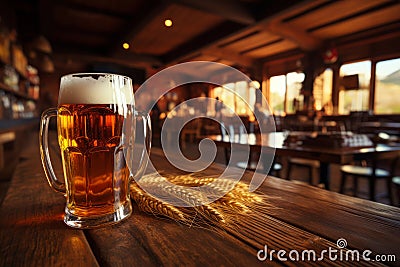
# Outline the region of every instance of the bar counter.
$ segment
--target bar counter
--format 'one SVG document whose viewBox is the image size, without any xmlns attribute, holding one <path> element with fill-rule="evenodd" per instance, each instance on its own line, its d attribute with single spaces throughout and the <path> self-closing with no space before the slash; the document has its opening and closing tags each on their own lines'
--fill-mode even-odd
<svg viewBox="0 0 400 267">
<path fill-rule="evenodd" d="M 219 230 L 215 227 L 190 227 L 176 222 L 170 219 L 141 212 L 135 204 L 134 211 L 131 217 L 116 225 L 90 230 L 77 230 L 65 226 L 62 219 L 65 202 L 63 195 L 54 192 L 47 184 L 40 162 L 37 140 L 35 135 L 22 154 L 5 198 L 0 208 L 0 266 L 197 266 L 243 266 L 274 265 L 297 266 L 301 265 L 326 266 L 400 266 L 400 209 L 398 208 L 347 196 L 310 186 L 272 177 L 268 177 L 258 190 L 267 196 L 271 209 L 249 220 L 246 229 L 239 227 L 234 230 Z M 295 250 L 300 252 L 315 250 L 319 259 L 323 250 L 335 249 L 340 252 L 343 247 L 343 254 L 349 250 L 359 250 L 361 261 L 357 262 L 340 258 L 339 252 L 336 259 L 326 253 L 322 260 L 308 260 L 292 261 L 288 257 L 290 251 Z M 150 161 L 158 168 L 171 173 L 177 171 L 170 166 L 159 149 L 153 148 Z M 216 170 L 222 170 L 224 166 L 214 164 L 203 172 L 207 175 Z M 371 252 L 366 253 L 371 262 L 363 260 L 361 256 L 366 250 Z M 391 259 L 383 263 L 378 261 L 383 256 Z M 246 173 L 244 179 L 248 181 L 251 173 Z M 287 252 L 279 255 L 279 249 Z"/>
</svg>

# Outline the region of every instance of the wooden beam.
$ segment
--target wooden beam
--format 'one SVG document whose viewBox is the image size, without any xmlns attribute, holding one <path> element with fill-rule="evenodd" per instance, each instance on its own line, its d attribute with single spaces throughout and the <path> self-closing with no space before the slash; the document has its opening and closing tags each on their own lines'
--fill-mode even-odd
<svg viewBox="0 0 400 267">
<path fill-rule="evenodd" d="M 221 49 L 214 48 L 210 48 L 202 51 L 202 54 L 216 57 L 222 59 L 234 62 L 238 64 L 245 67 L 249 67 L 253 68 L 257 61 L 249 57 L 243 56 L 233 52 L 228 51 Z"/>
<path fill-rule="evenodd" d="M 272 28 L 274 28 L 274 19 L 277 21 L 282 21 L 287 17 L 312 8 L 326 1 L 327 0 L 320 0 L 314 1 L 307 0 L 299 2 L 299 3 L 277 13 L 251 25 L 245 26 L 241 26 L 239 25 L 227 31 L 227 26 L 220 26 L 211 31 L 199 36 L 180 46 L 169 53 L 167 57 L 163 60 L 169 64 L 171 64 L 179 62 L 194 55 L 214 48 L 219 45 L 223 47 L 225 43 L 236 39 L 240 40 L 241 36 L 255 32 L 265 31 L 267 32 L 270 30 L 267 24 L 272 24 Z M 305 39 L 307 49 L 312 49 L 309 47 L 319 46 L 319 41 L 300 33 L 299 35 L 293 36 L 297 33 L 290 32 L 289 28 L 284 36 L 279 32 L 275 33 L 279 36 L 286 38 L 295 39 L 296 44 L 301 39 Z M 181 0 L 172 0 L 176 2 Z M 226 33 L 221 33 L 222 30 Z M 223 52 L 227 54 L 230 52 Z"/>
<path fill-rule="evenodd" d="M 353 34 L 338 38 L 337 37 L 335 41 L 336 45 L 342 49 L 345 48 L 358 47 L 356 46 L 364 45 L 396 38 L 400 38 L 400 20 L 395 22 L 372 29 Z"/>
<path fill-rule="evenodd" d="M 311 34 L 299 29 L 293 28 L 292 26 L 288 26 L 287 22 L 291 20 L 289 19 L 294 16 L 298 16 L 299 13 L 306 12 L 318 6 L 326 4 L 328 2 L 325 0 L 317 0 L 313 1 L 305 0 L 306 1 L 301 1 L 297 4 L 292 6 L 264 19 L 265 20 L 260 21 L 258 25 L 259 26 L 266 31 L 277 35 L 290 40 L 297 44 L 302 50 L 307 51 L 312 51 L 317 49 L 323 45 L 323 41 L 315 37 Z"/>
<path fill-rule="evenodd" d="M 288 26 L 287 24 L 283 23 L 278 19 L 270 20 L 266 25 L 268 31 L 282 37 L 290 40 L 297 44 L 300 48 L 306 51 L 313 51 L 321 47 L 323 43 L 323 41 L 302 30 L 294 28 L 293 26 Z"/>
<path fill-rule="evenodd" d="M 186 42 L 180 45 L 173 50 L 168 53 L 163 59 L 163 61 L 169 64 L 173 64 L 181 61 L 189 57 L 206 49 L 211 47 L 221 39 L 240 30 L 243 26 L 239 24 L 232 22 L 227 21 L 220 24 L 209 31 L 205 33 L 201 34 Z"/>
<path fill-rule="evenodd" d="M 122 53 L 115 53 L 112 57 L 106 56 L 99 54 L 81 53 L 58 53 L 54 55 L 54 59 L 67 62 L 70 60 L 75 61 L 79 61 L 83 63 L 111 63 L 133 68 L 144 68 L 155 65 L 162 65 L 162 63 L 159 59 L 152 56 L 140 54 L 135 54 L 130 52 Z"/>
<path fill-rule="evenodd" d="M 127 23 L 126 30 L 123 31 L 117 39 L 114 46 L 110 49 L 109 54 L 114 55 L 120 52 L 122 48 L 121 47 L 121 43 L 132 40 L 139 32 L 141 30 L 144 28 L 164 10 L 169 6 L 165 1 L 155 4 L 151 1 L 146 1 L 146 5 L 137 16 L 132 16 L 131 20 Z"/>
<path fill-rule="evenodd" d="M 255 17 L 251 13 L 242 3 L 238 1 L 226 0 L 200 0 L 202 1 L 194 0 L 172 0 L 172 2 L 209 13 L 210 13 L 234 22 L 246 25 L 254 24 L 256 21 Z"/>
<path fill-rule="evenodd" d="M 54 1 L 53 3 L 60 7 L 79 11 L 80 12 L 92 14 L 96 14 L 98 15 L 112 17 L 122 19 L 128 19 L 131 18 L 122 13 L 116 12 L 111 11 L 106 9 L 101 9 L 97 7 L 88 5 L 85 5 L 86 1 L 82 1 L 78 3 L 70 1 L 63 0 L 61 1 Z M 41 0 L 39 1 L 43 1 L 45 0 Z"/>
</svg>

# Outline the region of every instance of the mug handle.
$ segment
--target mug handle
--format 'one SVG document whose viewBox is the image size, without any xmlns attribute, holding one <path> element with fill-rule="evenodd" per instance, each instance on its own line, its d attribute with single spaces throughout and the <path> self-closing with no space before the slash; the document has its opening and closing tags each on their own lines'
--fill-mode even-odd
<svg viewBox="0 0 400 267">
<path fill-rule="evenodd" d="M 134 110 L 135 120 L 139 117 L 143 120 L 143 130 L 144 142 L 144 146 L 141 152 L 140 163 L 139 161 L 139 166 L 135 174 L 131 174 L 131 181 L 136 180 L 134 181 L 139 181 L 139 180 L 143 175 L 147 167 L 150 153 L 151 145 L 152 134 L 151 123 L 150 115 L 147 113 Z"/>
<path fill-rule="evenodd" d="M 56 176 L 50 159 L 48 139 L 48 129 L 50 118 L 56 117 L 58 113 L 57 108 L 51 108 L 46 110 L 42 113 L 40 127 L 39 140 L 40 148 L 41 162 L 48 182 L 51 188 L 58 192 L 65 194 L 66 192 L 65 183 L 61 182 Z"/>
</svg>

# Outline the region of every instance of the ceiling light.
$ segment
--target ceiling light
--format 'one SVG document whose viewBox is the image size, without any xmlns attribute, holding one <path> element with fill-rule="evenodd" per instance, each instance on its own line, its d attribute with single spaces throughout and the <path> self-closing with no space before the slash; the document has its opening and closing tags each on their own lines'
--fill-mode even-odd
<svg viewBox="0 0 400 267">
<path fill-rule="evenodd" d="M 166 27 L 171 27 L 172 25 L 172 20 L 168 19 L 167 18 L 164 22 L 164 23 Z"/>
<path fill-rule="evenodd" d="M 129 49 L 130 45 L 129 44 L 125 42 L 125 44 L 124 42 L 122 46 L 125 50 Z"/>
</svg>

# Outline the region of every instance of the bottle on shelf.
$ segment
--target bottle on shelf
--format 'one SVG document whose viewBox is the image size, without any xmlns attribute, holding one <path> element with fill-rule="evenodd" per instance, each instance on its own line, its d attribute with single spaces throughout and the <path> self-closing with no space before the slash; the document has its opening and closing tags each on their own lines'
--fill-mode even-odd
<svg viewBox="0 0 400 267">
<path fill-rule="evenodd" d="M 1 119 L 12 119 L 12 113 L 11 98 L 10 100 L 11 95 L 6 92 L 2 91 L 0 94 L 3 110 L 3 118 Z"/>
<path fill-rule="evenodd" d="M 11 88 L 16 91 L 19 91 L 19 77 L 17 73 L 13 67 L 9 65 L 5 65 L 4 68 L 4 73 L 3 80 L 4 84 L 5 84 Z"/>
<path fill-rule="evenodd" d="M 36 108 L 39 97 L 39 85 L 40 83 L 37 69 L 28 65 L 28 60 L 24 53 L 22 46 L 18 43 L 16 30 L 10 30 L 2 24 L 0 19 L 0 119 L 4 123 L 8 124 L 7 120 L 31 118 L 38 116 Z"/>
<path fill-rule="evenodd" d="M 38 99 L 39 97 L 39 86 L 40 80 L 38 74 L 38 70 L 35 68 L 29 65 L 27 66 L 28 80 L 28 96 L 33 98 L 34 99 Z"/>
</svg>

